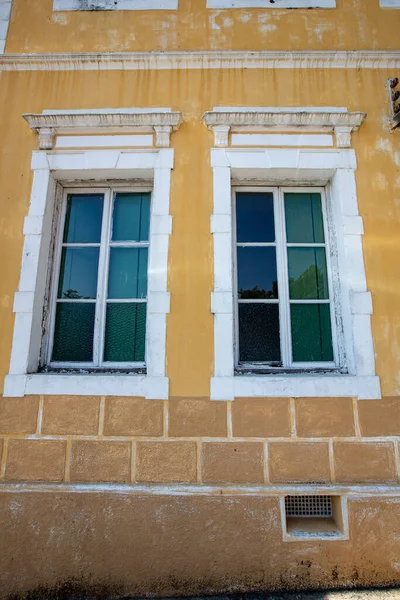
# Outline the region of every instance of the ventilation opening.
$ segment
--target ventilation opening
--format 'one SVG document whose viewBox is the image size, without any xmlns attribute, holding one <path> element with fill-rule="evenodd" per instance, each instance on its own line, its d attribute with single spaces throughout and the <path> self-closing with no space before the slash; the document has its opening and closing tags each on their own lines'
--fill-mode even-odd
<svg viewBox="0 0 400 600">
<path fill-rule="evenodd" d="M 335 537 L 343 535 L 343 515 L 342 502 L 340 496 L 316 495 L 293 495 L 285 497 L 284 501 L 286 525 L 286 534 L 295 537 Z"/>
</svg>

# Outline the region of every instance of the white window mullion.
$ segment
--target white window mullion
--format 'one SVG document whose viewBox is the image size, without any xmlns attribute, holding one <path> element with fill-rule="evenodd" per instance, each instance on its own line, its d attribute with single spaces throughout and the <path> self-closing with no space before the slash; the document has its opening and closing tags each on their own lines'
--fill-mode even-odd
<svg viewBox="0 0 400 600">
<path fill-rule="evenodd" d="M 285 216 L 284 209 L 284 195 L 282 189 L 277 189 L 274 193 L 274 205 L 275 219 L 277 258 L 278 290 L 279 302 L 280 329 L 281 351 L 281 358 L 283 367 L 290 367 L 292 363 L 291 327 L 290 316 L 289 290 L 286 241 Z"/>
<path fill-rule="evenodd" d="M 112 221 L 113 199 L 113 195 L 111 190 L 104 191 L 103 220 L 101 234 L 101 242 L 99 258 L 98 279 L 94 335 L 93 353 L 94 363 L 95 366 L 100 366 L 103 361 L 104 340 L 106 315 L 106 304 L 108 281 L 109 252 Z"/>
</svg>

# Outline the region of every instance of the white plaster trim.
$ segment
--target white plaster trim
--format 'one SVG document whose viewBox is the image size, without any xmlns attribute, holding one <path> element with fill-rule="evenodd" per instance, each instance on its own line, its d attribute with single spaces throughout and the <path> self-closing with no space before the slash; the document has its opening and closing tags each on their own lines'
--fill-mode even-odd
<svg viewBox="0 0 400 600">
<path fill-rule="evenodd" d="M 360 51 L 215 51 L 128 53 L 67 53 L 45 54 L 9 54 L 0 56 L 0 71 L 65 71 L 144 70 L 233 69 L 378 69 L 400 69 L 400 50 L 362 50 Z"/>
<path fill-rule="evenodd" d="M 293 147 L 305 146 L 316 147 L 329 147 L 333 146 L 333 140 L 332 135 L 327 135 L 319 134 L 315 135 L 309 134 L 252 134 L 232 134 L 231 139 L 231 146 L 264 146 Z"/>
<path fill-rule="evenodd" d="M 211 399 L 216 400 L 232 400 L 236 397 L 299 397 L 350 396 L 362 399 L 381 398 L 379 378 L 375 374 L 375 363 L 371 323 L 372 301 L 367 289 L 362 248 L 362 221 L 358 211 L 355 177 L 356 162 L 354 150 L 280 148 L 276 149 L 211 149 L 211 157 L 214 179 L 214 206 L 210 228 L 214 238 L 214 291 L 211 297 L 211 305 L 214 316 L 214 375 L 211 380 Z M 247 181 L 261 180 L 265 185 L 280 184 L 287 186 L 289 182 L 313 184 L 327 186 L 329 220 L 338 255 L 340 299 L 340 313 L 343 324 L 343 349 L 348 375 L 286 375 L 280 374 L 257 376 L 234 375 L 234 354 L 233 331 L 234 308 L 231 179 Z"/>
<path fill-rule="evenodd" d="M 114 493 L 121 495 L 131 495 L 196 496 L 215 496 L 219 497 L 242 496 L 268 496 L 280 498 L 290 494 L 323 495 L 342 495 L 354 500 L 384 497 L 392 499 L 397 502 L 400 498 L 400 485 L 389 485 L 373 484 L 367 485 L 357 484 L 353 485 L 333 484 L 290 484 L 284 485 L 280 484 L 266 485 L 229 485 L 141 484 L 86 483 L 16 483 L 0 482 L 0 493 L 65 493 L 84 494 L 91 493 L 95 494 Z"/>
<path fill-rule="evenodd" d="M 0 54 L 4 54 L 10 18 L 12 5 L 12 0 L 0 0 Z"/>
<path fill-rule="evenodd" d="M 367 115 L 361 112 L 348 112 L 312 111 L 312 109 L 287 111 L 283 108 L 279 111 L 270 112 L 267 107 L 264 111 L 258 110 L 254 112 L 244 111 L 239 109 L 235 112 L 208 111 L 202 116 L 202 121 L 214 134 L 216 147 L 228 146 L 228 132 L 259 131 L 272 130 L 290 132 L 295 131 L 322 132 L 333 131 L 336 136 L 337 147 L 349 148 L 351 144 L 351 132 L 358 130 Z"/>
<path fill-rule="evenodd" d="M 168 379 L 166 375 L 166 317 L 170 307 L 167 279 L 169 236 L 172 230 L 171 219 L 169 212 L 171 170 L 173 166 L 174 153 L 172 149 L 151 150 L 145 151 L 100 150 L 50 153 L 43 151 L 32 152 L 33 181 L 29 213 L 24 225 L 24 246 L 19 288 L 14 301 L 15 321 L 9 375 L 5 377 L 4 396 L 22 396 L 26 394 L 55 394 L 144 396 L 149 399 L 168 399 Z M 146 339 L 147 375 L 93 374 L 37 374 L 42 334 L 42 320 L 52 228 L 56 181 L 73 178 L 88 180 L 109 178 L 130 180 L 144 178 L 153 178 L 148 283 L 148 319 Z"/>
<path fill-rule="evenodd" d="M 153 147 L 153 135 L 137 135 L 113 135 L 81 136 L 61 136 L 57 137 L 55 147 L 58 148 L 105 148 L 142 147 Z"/>
<path fill-rule="evenodd" d="M 391 8 L 393 9 L 400 8 L 400 0 L 380 0 L 380 7 L 383 8 Z"/>
<path fill-rule="evenodd" d="M 107 133 L 122 132 L 120 131 L 156 132 L 156 147 L 169 147 L 171 130 L 177 130 L 182 122 L 182 115 L 178 112 L 166 112 L 156 113 L 152 112 L 130 113 L 102 111 L 91 112 L 89 108 L 85 113 L 56 113 L 28 114 L 22 115 L 33 131 L 39 134 L 40 149 L 51 149 L 54 144 L 54 137 L 59 134 L 73 133 L 78 134 L 103 132 L 107 128 Z"/>
<path fill-rule="evenodd" d="M 311 112 L 313 113 L 318 112 L 327 113 L 325 112 L 336 113 L 345 113 L 349 110 L 345 107 L 329 107 L 325 106 L 319 107 L 254 107 L 242 106 L 220 107 L 216 106 L 211 110 L 214 112 L 231 113 L 244 112 L 258 112 L 262 113 L 267 112 L 271 113 L 290 112 Z"/>
<path fill-rule="evenodd" d="M 275 0 L 274 4 L 267 0 L 207 0 L 207 8 L 217 8 L 221 9 L 236 8 L 252 8 L 277 9 L 291 9 L 328 8 L 336 8 L 336 0 Z"/>
<path fill-rule="evenodd" d="M 113 10 L 178 10 L 178 0 L 54 0 L 53 7 L 53 11 L 73 11 L 77 10 L 82 11 Z"/>
<path fill-rule="evenodd" d="M 172 109 L 167 107 L 155 108 L 141 108 L 126 107 L 122 108 L 111 108 L 93 109 L 89 108 L 83 109 L 47 109 L 42 111 L 42 115 L 84 115 L 88 113 L 92 115 L 100 115 L 123 114 L 147 114 L 168 113 L 172 112 Z"/>
</svg>

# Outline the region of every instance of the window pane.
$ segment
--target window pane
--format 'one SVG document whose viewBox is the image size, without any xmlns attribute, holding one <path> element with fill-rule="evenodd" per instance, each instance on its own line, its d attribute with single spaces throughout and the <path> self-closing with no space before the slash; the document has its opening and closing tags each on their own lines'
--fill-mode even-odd
<svg viewBox="0 0 400 600">
<path fill-rule="evenodd" d="M 280 342 L 279 319 L 279 304 L 248 303 L 244 304 L 239 304 L 239 362 L 276 362 L 280 361 Z"/>
<path fill-rule="evenodd" d="M 86 247 L 80 248 L 64 247 L 62 251 L 58 292 L 58 298 L 63 299 L 76 299 L 81 298 L 92 299 L 96 298 L 97 292 L 98 263 L 99 259 L 99 247 Z"/>
<path fill-rule="evenodd" d="M 333 361 L 332 335 L 331 330 L 330 307 L 328 304 L 291 304 L 291 311 L 293 362 L 316 362 Z"/>
<path fill-rule="evenodd" d="M 142 298 L 146 298 L 147 294 L 147 274 L 148 252 L 148 248 L 114 248 L 110 249 L 109 281 L 108 284 L 108 298 L 113 299 Z"/>
<path fill-rule="evenodd" d="M 100 243 L 103 211 L 103 195 L 86 195 L 76 194 L 68 196 L 63 239 L 64 243 Z"/>
<path fill-rule="evenodd" d="M 245 192 L 236 194 L 236 210 L 237 232 L 237 242 L 275 242 L 275 237 L 274 216 L 273 197 L 273 193 L 248 193 Z"/>
<path fill-rule="evenodd" d="M 57 303 L 56 318 L 52 356 L 52 361 L 75 362 L 92 362 L 93 358 L 93 343 L 95 312 L 96 303 Z"/>
<path fill-rule="evenodd" d="M 107 305 L 106 322 L 105 341 L 104 360 L 112 362 L 145 362 L 146 313 L 146 303 L 111 303 Z"/>
<path fill-rule="evenodd" d="M 241 299 L 253 299 L 278 298 L 278 293 L 276 257 L 276 251 L 275 247 L 246 247 L 237 247 L 238 265 L 238 297 Z"/>
<path fill-rule="evenodd" d="M 325 248 L 304 248 L 288 247 L 288 261 L 289 279 L 290 299 L 329 299 L 326 259 Z"/>
<path fill-rule="evenodd" d="M 113 216 L 112 241 L 149 241 L 150 204 L 150 193 L 117 193 L 114 201 Z"/>
<path fill-rule="evenodd" d="M 286 233 L 288 243 L 324 243 L 324 237 L 323 220 L 320 194 L 300 193 L 289 193 L 284 195 L 285 201 Z"/>
</svg>

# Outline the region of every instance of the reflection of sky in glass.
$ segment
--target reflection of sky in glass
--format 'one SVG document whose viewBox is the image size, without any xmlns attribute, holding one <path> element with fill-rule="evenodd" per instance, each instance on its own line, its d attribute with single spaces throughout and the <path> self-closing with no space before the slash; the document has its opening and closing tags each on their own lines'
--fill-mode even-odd
<svg viewBox="0 0 400 600">
<path fill-rule="evenodd" d="M 68 196 L 64 232 L 64 243 L 100 243 L 103 209 L 103 195 L 74 195 Z"/>
<path fill-rule="evenodd" d="M 241 192 L 236 195 L 237 243 L 254 242 L 275 242 L 274 214 L 273 205 L 273 193 L 252 193 Z"/>
<path fill-rule="evenodd" d="M 119 193 L 115 196 L 113 211 L 112 241 L 149 241 L 150 207 L 150 193 Z"/>
<path fill-rule="evenodd" d="M 58 297 L 61 299 L 86 298 L 95 299 L 97 294 L 97 286 L 99 251 L 98 247 L 75 248 L 67 247 L 62 250 Z"/>
<path fill-rule="evenodd" d="M 238 284 L 239 298 L 277 298 L 277 280 L 276 251 L 275 247 L 238 247 L 237 251 L 238 257 Z M 252 293 L 247 292 L 252 289 Z"/>
<path fill-rule="evenodd" d="M 285 207 L 286 227 L 287 241 L 290 243 L 324 243 L 324 233 L 320 194 L 298 193 L 287 193 L 285 196 Z"/>
<path fill-rule="evenodd" d="M 108 298 L 113 299 L 144 298 L 147 296 L 147 274 L 148 252 L 148 248 L 118 248 L 112 247 L 110 253 L 109 279 L 108 286 Z"/>
</svg>

